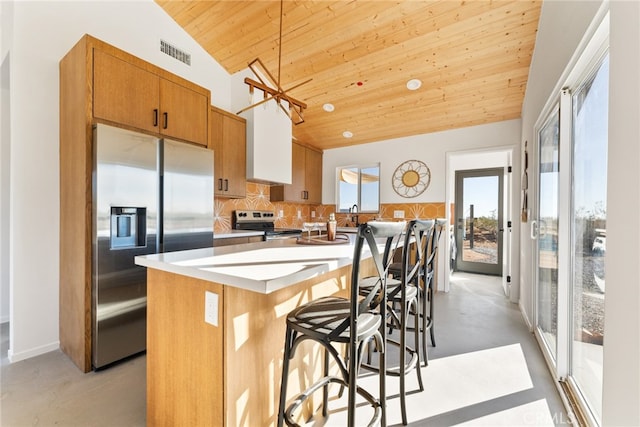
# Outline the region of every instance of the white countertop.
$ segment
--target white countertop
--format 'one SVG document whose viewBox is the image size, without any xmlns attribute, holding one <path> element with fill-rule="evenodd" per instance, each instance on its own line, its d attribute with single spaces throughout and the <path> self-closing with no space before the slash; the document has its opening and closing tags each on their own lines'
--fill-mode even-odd
<svg viewBox="0 0 640 427">
<path fill-rule="evenodd" d="M 238 245 L 173 252 L 135 257 L 135 264 L 164 271 L 267 294 L 351 264 L 353 257 L 355 234 L 353 234 L 349 243 L 332 245 L 300 245 L 293 239 L 278 240 Z"/>
</svg>

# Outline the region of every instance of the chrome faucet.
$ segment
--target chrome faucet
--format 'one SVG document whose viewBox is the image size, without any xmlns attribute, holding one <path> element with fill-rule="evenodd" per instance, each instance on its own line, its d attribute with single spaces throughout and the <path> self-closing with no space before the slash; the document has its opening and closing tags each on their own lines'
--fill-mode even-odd
<svg viewBox="0 0 640 427">
<path fill-rule="evenodd" d="M 358 214 L 358 208 L 357 204 L 354 204 L 350 209 L 349 207 L 349 212 L 351 215 L 351 221 L 354 222 L 356 227 L 360 226 L 359 225 L 359 222 L 357 212 Z"/>
</svg>

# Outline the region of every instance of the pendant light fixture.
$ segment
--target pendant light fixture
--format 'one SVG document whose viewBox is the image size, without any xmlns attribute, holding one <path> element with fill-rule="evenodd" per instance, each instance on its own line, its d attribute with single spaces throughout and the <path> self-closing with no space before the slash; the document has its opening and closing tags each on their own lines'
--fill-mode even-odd
<svg viewBox="0 0 640 427">
<path fill-rule="evenodd" d="M 274 99 L 279 106 L 287 115 L 296 126 L 304 122 L 303 110 L 308 106 L 303 102 L 291 97 L 288 92 L 305 84 L 313 79 L 309 79 L 284 90 L 281 84 L 282 39 L 283 13 L 283 0 L 280 0 L 280 6 L 279 40 L 278 51 L 278 62 L 277 79 L 270 73 L 259 58 L 253 59 L 248 65 L 259 81 L 247 77 L 244 81 L 249 87 L 250 94 L 253 94 L 255 88 L 264 92 L 264 99 L 241 110 L 236 114 L 239 114 Z M 287 109 L 281 102 L 285 101 L 289 104 Z"/>
</svg>

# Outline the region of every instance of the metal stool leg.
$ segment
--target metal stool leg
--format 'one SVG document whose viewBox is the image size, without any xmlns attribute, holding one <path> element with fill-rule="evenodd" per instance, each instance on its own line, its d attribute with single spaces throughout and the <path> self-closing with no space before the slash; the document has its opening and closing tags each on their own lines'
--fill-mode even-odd
<svg viewBox="0 0 640 427">
<path fill-rule="evenodd" d="M 323 406 L 322 413 L 323 417 L 327 418 L 328 396 L 328 382 L 323 388 Z M 329 372 L 329 354 L 326 348 L 324 350 L 324 376 L 328 378 Z"/>
<path fill-rule="evenodd" d="M 282 376 L 280 389 L 279 410 L 277 423 L 278 427 L 283 427 L 285 410 L 288 381 L 288 373 L 290 361 L 291 348 L 294 332 L 287 326 L 285 337 L 285 345 L 283 359 Z"/>
<path fill-rule="evenodd" d="M 421 329 L 422 335 L 421 340 L 424 366 L 428 365 L 427 337 L 427 308 L 428 292 L 427 285 L 425 282 L 425 288 L 422 292 L 422 297 L 421 301 L 422 305 L 421 310 L 422 324 Z"/>
</svg>

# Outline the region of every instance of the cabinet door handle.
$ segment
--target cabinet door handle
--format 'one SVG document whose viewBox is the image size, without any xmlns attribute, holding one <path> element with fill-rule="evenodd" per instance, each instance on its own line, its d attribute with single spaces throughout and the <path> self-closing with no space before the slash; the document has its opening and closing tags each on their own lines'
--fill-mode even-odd
<svg viewBox="0 0 640 427">
<path fill-rule="evenodd" d="M 167 129 L 168 127 L 168 113 L 166 112 L 163 113 L 164 123 L 164 127 L 162 128 Z"/>
<path fill-rule="evenodd" d="M 218 190 L 222 191 L 223 189 L 223 182 L 222 178 L 219 178 L 218 181 L 219 185 L 218 186 Z"/>
<path fill-rule="evenodd" d="M 229 189 L 228 183 L 228 179 L 223 180 L 225 181 L 225 187 L 224 191 L 228 191 Z"/>
<path fill-rule="evenodd" d="M 154 114 L 153 125 L 154 127 L 158 126 L 158 109 L 155 109 L 153 110 Z"/>
</svg>

